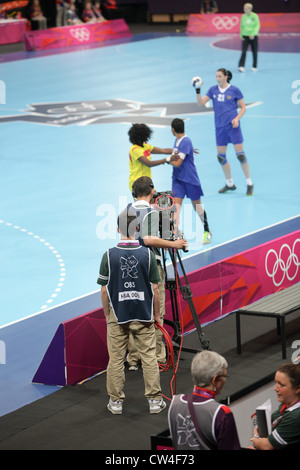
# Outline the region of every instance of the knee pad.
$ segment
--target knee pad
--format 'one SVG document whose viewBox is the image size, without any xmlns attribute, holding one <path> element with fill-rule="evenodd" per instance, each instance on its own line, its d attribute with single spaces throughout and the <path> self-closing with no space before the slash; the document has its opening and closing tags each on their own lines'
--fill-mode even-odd
<svg viewBox="0 0 300 470">
<path fill-rule="evenodd" d="M 220 152 L 217 156 L 219 162 L 222 166 L 226 164 L 227 162 L 226 154 L 221 153 Z"/>
<path fill-rule="evenodd" d="M 240 162 L 241 164 L 245 164 L 247 161 L 247 159 L 244 152 L 237 152 L 236 154 L 237 158 Z"/>
</svg>

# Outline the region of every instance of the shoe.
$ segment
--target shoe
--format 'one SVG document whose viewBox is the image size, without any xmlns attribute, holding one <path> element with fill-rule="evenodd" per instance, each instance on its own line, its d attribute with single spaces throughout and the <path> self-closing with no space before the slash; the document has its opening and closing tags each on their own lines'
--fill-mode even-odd
<svg viewBox="0 0 300 470">
<path fill-rule="evenodd" d="M 245 72 L 245 68 L 241 66 L 237 69 L 241 72 Z"/>
<path fill-rule="evenodd" d="M 140 368 L 139 367 L 136 363 L 136 365 L 129 365 L 129 366 L 128 370 L 131 371 L 136 371 Z"/>
<path fill-rule="evenodd" d="M 209 244 L 212 238 L 212 236 L 211 232 L 207 231 L 205 231 L 203 237 L 202 243 L 203 245 L 205 244 Z"/>
<path fill-rule="evenodd" d="M 115 401 L 113 401 L 110 399 L 109 398 L 109 402 L 107 406 L 108 410 L 112 412 L 110 413 L 117 414 L 122 414 L 122 410 L 123 402 L 119 400 Z"/>
<path fill-rule="evenodd" d="M 231 186 L 227 186 L 227 184 L 217 192 L 221 193 L 225 193 L 230 190 L 232 190 L 230 191 L 236 190 L 236 186 L 235 185 Z"/>
<path fill-rule="evenodd" d="M 252 70 L 254 72 L 256 72 L 258 69 L 256 67 L 252 67 L 251 71 Z"/>
<path fill-rule="evenodd" d="M 246 195 L 249 196 L 253 195 L 254 189 L 254 185 L 247 185 L 247 190 Z"/>
<path fill-rule="evenodd" d="M 149 410 L 151 414 L 155 414 L 159 413 L 166 407 L 166 403 L 165 403 L 162 398 L 161 400 L 150 399 L 148 400 L 149 406 Z"/>
</svg>

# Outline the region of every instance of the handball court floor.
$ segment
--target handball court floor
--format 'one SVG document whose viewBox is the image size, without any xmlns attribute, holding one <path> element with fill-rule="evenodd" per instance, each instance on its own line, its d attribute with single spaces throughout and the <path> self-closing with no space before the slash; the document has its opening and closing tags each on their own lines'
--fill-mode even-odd
<svg viewBox="0 0 300 470">
<path fill-rule="evenodd" d="M 145 122 L 154 130 L 151 143 L 162 148 L 174 145 L 169 124 L 174 117 L 186 118 L 186 132 L 200 152 L 195 158 L 204 193 L 203 199 L 213 237 L 211 244 L 203 249 L 191 227 L 195 223 L 187 202 L 183 209 L 184 231 L 190 246 L 189 254 L 183 255 L 188 266 L 200 251 L 213 257 L 216 249 L 226 251 L 234 241 L 274 228 L 290 221 L 299 225 L 299 92 L 299 38 L 293 36 L 261 37 L 258 72 L 251 72 L 251 55 L 248 51 L 245 75 L 237 72 L 240 42 L 237 37 L 187 37 L 183 28 L 144 25 L 131 39 L 109 44 L 105 47 L 52 52 L 47 54 L 18 52 L 0 55 L 0 80 L 5 83 L 6 99 L 0 106 L 0 172 L 1 294 L 0 341 L 5 347 L 5 361 L 0 362 L 0 449 L 71 449 L 134 450 L 150 448 L 150 436 L 167 428 L 167 412 L 152 416 L 148 412 L 144 397 L 141 371 L 126 373 L 126 401 L 123 416 L 113 416 L 106 409 L 105 373 L 81 384 L 61 388 L 32 384 L 31 380 L 60 322 L 73 317 L 57 318 L 55 308 L 76 299 L 83 301 L 92 292 L 97 292 L 96 281 L 102 252 L 117 243 L 115 220 L 118 213 L 132 199 L 128 187 L 128 130 L 132 122 Z M 200 74 L 204 81 L 203 92 L 215 83 L 215 71 L 221 66 L 233 72 L 232 83 L 241 88 L 248 108 L 242 120 L 245 147 L 255 188 L 253 197 L 245 197 L 245 182 L 232 148 L 227 149 L 237 189 L 234 194 L 218 195 L 218 189 L 225 183 L 216 156 L 213 115 L 209 107 L 200 112 L 195 106 L 195 94 L 190 78 Z M 243 355 L 236 355 L 234 316 L 230 315 L 203 328 L 213 349 L 224 355 L 229 363 L 229 378 L 222 392 L 225 397 L 274 372 L 281 361 L 280 343 L 272 323 L 266 319 L 254 322 L 245 317 Z M 176 380 L 176 393 L 186 391 L 190 383 L 190 353 L 181 353 Z M 157 191 L 171 190 L 171 169 L 166 165 L 151 170 Z M 300 334 L 299 319 L 296 314 L 289 317 L 287 335 L 288 357 L 292 357 L 291 344 Z M 161 374 L 163 392 L 169 398 L 172 375 L 170 370 Z M 197 349 L 200 344 L 195 332 L 183 340 Z"/>
</svg>

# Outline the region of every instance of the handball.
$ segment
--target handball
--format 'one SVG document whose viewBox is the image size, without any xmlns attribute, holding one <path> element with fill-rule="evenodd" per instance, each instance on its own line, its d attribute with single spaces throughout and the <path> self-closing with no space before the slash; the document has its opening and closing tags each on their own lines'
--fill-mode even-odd
<svg viewBox="0 0 300 470">
<path fill-rule="evenodd" d="M 194 77 L 193 77 L 191 81 L 192 85 L 196 88 L 200 88 L 203 83 L 202 79 L 198 76 Z"/>
</svg>

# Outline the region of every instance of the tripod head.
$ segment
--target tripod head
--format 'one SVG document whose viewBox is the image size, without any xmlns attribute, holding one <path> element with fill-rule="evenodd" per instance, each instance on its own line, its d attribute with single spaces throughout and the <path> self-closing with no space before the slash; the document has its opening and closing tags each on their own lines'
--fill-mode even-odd
<svg viewBox="0 0 300 470">
<path fill-rule="evenodd" d="M 176 216 L 177 208 L 174 200 L 172 196 L 172 191 L 155 192 L 153 196 L 154 208 L 159 212 L 159 230 L 160 238 L 173 241 L 179 239 L 185 238 L 181 230 L 176 230 Z M 188 247 L 184 247 L 181 249 L 185 252 L 188 252 Z"/>
</svg>

